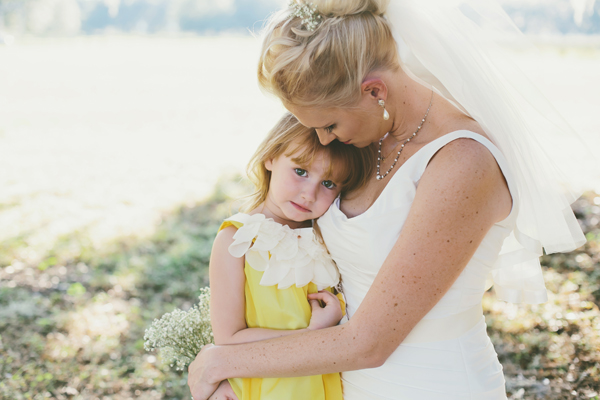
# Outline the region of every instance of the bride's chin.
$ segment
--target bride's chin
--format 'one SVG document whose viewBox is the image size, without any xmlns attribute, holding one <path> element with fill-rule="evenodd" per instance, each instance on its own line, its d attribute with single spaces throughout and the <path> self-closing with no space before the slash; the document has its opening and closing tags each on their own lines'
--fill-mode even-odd
<svg viewBox="0 0 600 400">
<path fill-rule="evenodd" d="M 348 144 L 358 148 L 365 148 L 370 146 L 374 143 L 363 142 L 359 142 L 357 143 L 352 143 Z"/>
</svg>

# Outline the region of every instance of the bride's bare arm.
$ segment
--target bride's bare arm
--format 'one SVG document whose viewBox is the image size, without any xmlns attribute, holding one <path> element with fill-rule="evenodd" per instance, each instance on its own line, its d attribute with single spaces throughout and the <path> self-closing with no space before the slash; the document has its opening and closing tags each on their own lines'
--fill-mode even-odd
<svg viewBox="0 0 600 400">
<path fill-rule="evenodd" d="M 279 377 L 312 375 L 380 366 L 397 347 L 419 321 L 449 289 L 466 265 L 492 225 L 508 215 L 510 208 L 510 195 L 498 166 L 489 151 L 477 142 L 467 139 L 459 139 L 443 147 L 430 163 L 421 180 L 412 206 L 399 238 L 384 263 L 361 305 L 348 323 L 330 328 L 264 341 L 240 345 L 210 347 L 202 351 L 190 366 L 188 383 L 196 400 L 204 400 L 222 379 L 233 377 Z"/>
</svg>

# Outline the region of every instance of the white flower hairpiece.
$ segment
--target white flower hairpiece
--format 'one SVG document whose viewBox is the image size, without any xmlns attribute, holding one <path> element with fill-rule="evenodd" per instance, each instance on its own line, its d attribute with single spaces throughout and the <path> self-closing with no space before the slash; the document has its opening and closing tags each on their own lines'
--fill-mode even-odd
<svg viewBox="0 0 600 400">
<path fill-rule="evenodd" d="M 299 4 L 293 1 L 289 5 L 292 10 L 292 15 L 301 19 L 303 25 L 310 31 L 314 31 L 321 21 L 322 17 L 317 11 L 317 7 L 313 3 L 305 4 Z"/>
</svg>

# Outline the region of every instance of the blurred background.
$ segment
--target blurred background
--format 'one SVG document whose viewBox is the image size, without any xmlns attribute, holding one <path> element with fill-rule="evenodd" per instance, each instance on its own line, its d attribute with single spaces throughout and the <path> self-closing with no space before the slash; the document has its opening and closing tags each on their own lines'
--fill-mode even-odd
<svg viewBox="0 0 600 400">
<path fill-rule="evenodd" d="M 288 2 L 277 0 L 0 0 L 0 399 L 189 399 L 185 373 L 174 372 L 157 355 L 143 351 L 143 332 L 153 319 L 177 307 L 186 309 L 196 302 L 199 288 L 208 284 L 206 269 L 212 241 L 221 220 L 236 208 L 234 200 L 250 190 L 243 177 L 244 166 L 263 137 L 284 111 L 278 101 L 259 92 L 255 76 L 259 43 L 255 36 L 267 16 Z M 515 306 L 495 301 L 491 291 L 484 300 L 489 330 L 504 367 L 510 399 L 600 399 L 600 218 L 600 177 L 589 181 L 589 191 L 573 206 L 590 242 L 571 254 L 546 256 L 543 260 L 551 301 L 541 306 Z M 539 50 L 535 53 L 509 47 L 510 54 L 540 87 L 595 152 L 600 152 L 600 0 L 502 0 L 503 7 Z"/>
</svg>

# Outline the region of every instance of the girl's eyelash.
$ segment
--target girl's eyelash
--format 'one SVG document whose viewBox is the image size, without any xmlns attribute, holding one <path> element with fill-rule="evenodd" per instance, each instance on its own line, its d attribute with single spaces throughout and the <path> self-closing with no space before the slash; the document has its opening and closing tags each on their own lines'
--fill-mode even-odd
<svg viewBox="0 0 600 400">
<path fill-rule="evenodd" d="M 326 181 L 322 181 L 322 183 L 321 184 L 328 189 L 333 189 L 337 187 L 337 186 L 333 181 L 327 180 Z M 327 182 L 327 186 L 326 184 Z M 331 186 L 328 186 L 329 185 Z"/>
<path fill-rule="evenodd" d="M 331 133 L 335 127 L 335 124 L 333 124 L 325 128 L 326 132 Z"/>
<path fill-rule="evenodd" d="M 337 186 L 333 181 L 329 180 L 325 180 L 320 183 L 324 186 L 324 187 L 331 190 L 336 188 Z M 294 171 L 298 176 L 303 177 L 307 175 L 308 171 L 302 168 L 296 167 L 295 166 Z"/>
<path fill-rule="evenodd" d="M 305 176 L 307 172 L 305 169 L 300 168 L 296 167 L 297 168 L 294 168 L 295 173 L 299 176 Z"/>
</svg>

